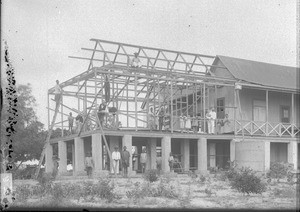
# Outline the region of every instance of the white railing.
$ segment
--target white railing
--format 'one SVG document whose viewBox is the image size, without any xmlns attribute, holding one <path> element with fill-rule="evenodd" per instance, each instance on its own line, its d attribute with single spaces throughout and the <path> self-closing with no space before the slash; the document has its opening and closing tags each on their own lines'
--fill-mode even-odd
<svg viewBox="0 0 300 212">
<path fill-rule="evenodd" d="M 285 137 L 295 137 L 300 135 L 300 127 L 294 124 L 288 123 L 278 123 L 262 122 L 243 120 L 236 120 L 236 122 L 235 131 L 237 135 L 242 135 L 244 132 L 244 135 L 257 136 L 266 136 Z"/>
</svg>

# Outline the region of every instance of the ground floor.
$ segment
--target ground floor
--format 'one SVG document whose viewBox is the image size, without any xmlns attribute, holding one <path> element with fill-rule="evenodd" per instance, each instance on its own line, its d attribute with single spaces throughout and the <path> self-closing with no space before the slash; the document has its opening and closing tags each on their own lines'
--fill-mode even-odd
<svg viewBox="0 0 300 212">
<path fill-rule="evenodd" d="M 114 135 L 110 134 L 105 136 L 108 145 L 111 153 L 117 146 L 120 152 L 125 145 L 129 151 L 131 156 L 129 162 L 129 174 L 133 175 L 142 172 L 141 157 L 142 150 L 146 150 L 146 169 L 161 169 L 162 172 L 168 172 L 172 171 L 180 173 L 185 173 L 189 171 L 194 171 L 204 173 L 213 168 L 226 169 L 229 167 L 230 161 L 236 161 L 239 166 L 247 166 L 259 171 L 265 171 L 269 169 L 272 162 L 285 162 L 292 163 L 295 169 L 299 168 L 299 142 L 296 140 L 274 140 L 258 138 L 252 138 L 238 139 L 228 136 L 228 137 L 200 135 L 193 135 L 153 134 L 147 137 L 147 134 L 129 134 L 125 134 Z M 52 172 L 55 166 L 53 156 L 58 155 L 58 173 L 64 175 L 69 173 L 67 167 L 72 165 L 73 175 L 86 175 L 84 161 L 88 153 L 91 153 L 95 164 L 94 171 L 95 174 L 109 171 L 112 172 L 112 164 L 109 159 L 103 136 L 98 132 L 93 134 L 85 135 L 81 137 L 65 138 L 52 143 L 46 150 L 46 172 Z M 174 159 L 172 164 L 169 163 L 171 153 Z M 122 172 L 122 165 L 120 164 L 118 172 Z"/>
</svg>

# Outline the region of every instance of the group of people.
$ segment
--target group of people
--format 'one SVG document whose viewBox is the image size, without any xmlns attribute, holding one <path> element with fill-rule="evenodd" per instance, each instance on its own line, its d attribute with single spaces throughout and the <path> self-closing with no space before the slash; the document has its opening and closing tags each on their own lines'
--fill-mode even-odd
<svg viewBox="0 0 300 212">
<path fill-rule="evenodd" d="M 156 114 L 152 106 L 150 109 L 149 114 L 149 125 L 150 131 L 155 130 L 157 130 L 157 128 L 157 126 L 159 131 L 165 130 L 169 130 L 170 128 L 170 115 L 168 109 L 163 106 L 157 112 Z"/>
<path fill-rule="evenodd" d="M 189 132 L 191 131 L 194 133 L 204 133 L 204 124 L 208 124 L 206 126 L 206 132 L 209 134 L 215 134 L 216 132 L 221 133 L 229 133 L 232 131 L 231 127 L 231 123 L 228 117 L 228 113 L 227 115 L 226 113 L 224 119 L 217 120 L 217 115 L 214 108 L 210 108 L 207 112 L 205 116 L 205 120 L 204 117 L 203 119 L 200 113 L 191 117 L 190 115 L 184 116 L 182 114 L 179 118 L 180 125 L 180 129 L 181 133 L 185 132 Z"/>
</svg>

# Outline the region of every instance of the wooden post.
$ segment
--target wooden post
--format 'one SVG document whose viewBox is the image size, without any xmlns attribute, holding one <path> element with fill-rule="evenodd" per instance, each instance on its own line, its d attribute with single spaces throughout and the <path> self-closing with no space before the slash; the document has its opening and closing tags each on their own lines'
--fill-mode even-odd
<svg viewBox="0 0 300 212">
<path fill-rule="evenodd" d="M 126 109 L 127 115 L 127 127 L 129 127 L 129 101 L 128 101 L 126 101 L 127 105 L 126 103 L 126 108 L 127 110 Z M 127 100 L 128 100 L 129 96 L 129 92 L 128 94 L 129 90 L 129 84 L 126 89 L 126 94 Z"/>
<path fill-rule="evenodd" d="M 171 93 L 170 91 L 171 95 L 169 96 L 171 96 L 170 103 L 171 101 L 170 116 L 170 121 L 171 133 L 173 133 L 173 81 L 171 76 L 171 82 L 170 80 L 171 84 L 170 87 Z"/>
<path fill-rule="evenodd" d="M 204 82 L 203 84 L 203 96 L 202 94 L 203 102 L 203 126 L 204 124 L 203 128 L 204 134 L 206 131 L 206 112 L 205 114 L 206 110 L 205 112 L 206 106 L 206 87 Z"/>
<path fill-rule="evenodd" d="M 266 92 L 266 136 L 268 136 L 268 129 L 269 115 L 269 93 L 267 89 Z"/>
<path fill-rule="evenodd" d="M 134 82 L 135 86 L 134 84 L 135 90 L 134 89 L 135 94 L 135 131 L 137 131 L 138 123 L 138 116 L 137 101 L 137 72 L 135 72 L 135 84 Z"/>
<path fill-rule="evenodd" d="M 291 128 L 292 132 L 292 137 L 295 137 L 294 127 L 295 121 L 295 117 L 294 119 L 295 115 L 295 107 L 294 103 L 295 105 L 294 94 L 293 92 L 291 95 L 291 113 L 292 113 L 290 117 L 291 117 L 292 129 Z"/>
<path fill-rule="evenodd" d="M 236 117 L 236 111 L 237 107 L 236 102 L 236 94 L 235 87 L 233 87 L 234 99 L 234 135 L 237 135 L 236 120 L 237 122 Z"/>
<path fill-rule="evenodd" d="M 63 128 L 64 130 L 63 125 L 63 96 L 61 93 L 61 104 L 62 102 L 61 107 L 61 131 L 62 129 L 61 134 L 63 138 L 64 134 Z"/>
<path fill-rule="evenodd" d="M 50 111 L 48 108 L 48 129 L 50 128 Z M 49 93 L 47 95 L 48 99 L 47 97 L 47 103 L 48 107 L 49 109 L 50 108 L 50 104 L 49 99 L 50 98 Z"/>
</svg>

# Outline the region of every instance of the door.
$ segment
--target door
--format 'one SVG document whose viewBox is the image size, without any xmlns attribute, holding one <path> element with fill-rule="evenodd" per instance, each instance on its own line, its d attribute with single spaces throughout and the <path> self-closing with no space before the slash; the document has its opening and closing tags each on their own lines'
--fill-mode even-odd
<svg viewBox="0 0 300 212">
<path fill-rule="evenodd" d="M 282 123 L 290 123 L 290 107 L 288 106 L 281 106 L 280 111 L 281 109 L 280 113 L 280 117 L 281 115 L 280 119 Z"/>
</svg>

